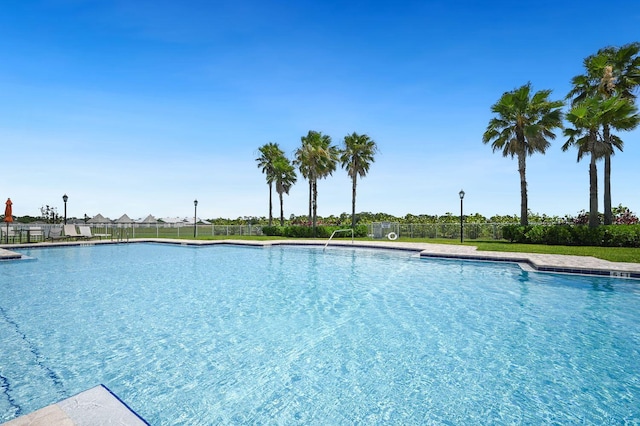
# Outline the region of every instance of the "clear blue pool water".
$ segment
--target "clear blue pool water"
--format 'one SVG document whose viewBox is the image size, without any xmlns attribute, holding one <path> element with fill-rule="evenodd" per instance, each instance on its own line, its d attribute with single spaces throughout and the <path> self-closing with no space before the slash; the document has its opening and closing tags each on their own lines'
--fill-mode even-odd
<svg viewBox="0 0 640 426">
<path fill-rule="evenodd" d="M 79 393 L 102 382 L 151 424 L 488 424 L 615 424 L 640 422 L 640 282 L 602 278 L 529 273 L 514 265 L 416 258 L 412 253 L 352 249 L 282 248 L 212 247 L 200 248 L 146 244 L 61 248 L 24 252 L 39 260 L 0 263 L 0 423 Z"/>
</svg>

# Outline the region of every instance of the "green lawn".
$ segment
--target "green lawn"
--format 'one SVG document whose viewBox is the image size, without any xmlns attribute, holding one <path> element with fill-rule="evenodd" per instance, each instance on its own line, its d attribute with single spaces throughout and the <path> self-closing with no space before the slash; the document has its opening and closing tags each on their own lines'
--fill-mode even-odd
<svg viewBox="0 0 640 426">
<path fill-rule="evenodd" d="M 574 246 L 557 246 L 526 244 L 520 244 L 496 241 L 496 242 L 469 243 L 477 246 L 478 250 L 491 251 L 516 252 L 524 252 L 533 253 L 590 256 L 606 260 L 617 262 L 621 262 L 640 263 L 640 248 L 608 247 Z"/>
<path fill-rule="evenodd" d="M 464 245 L 476 246 L 478 250 L 485 251 L 519 252 L 526 253 L 554 254 L 569 255 L 590 256 L 606 260 L 617 262 L 621 262 L 640 263 L 640 248 L 601 247 L 583 246 L 558 246 L 534 244 L 523 244 L 511 243 L 504 241 L 488 241 L 472 240 L 463 242 Z M 418 239 L 400 238 L 399 241 L 412 242 L 419 242 L 445 244 L 460 244 L 459 240 L 443 239 Z"/>
</svg>

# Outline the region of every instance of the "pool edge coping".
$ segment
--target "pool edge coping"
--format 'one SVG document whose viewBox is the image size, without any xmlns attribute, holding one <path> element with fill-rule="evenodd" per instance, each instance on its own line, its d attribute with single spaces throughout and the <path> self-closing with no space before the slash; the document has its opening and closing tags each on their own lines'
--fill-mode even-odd
<svg viewBox="0 0 640 426">
<path fill-rule="evenodd" d="M 148 422 L 104 384 L 100 384 L 77 394 L 0 424 L 0 426 L 43 426 L 97 424 L 118 424 L 132 426 L 150 426 Z"/>
<path fill-rule="evenodd" d="M 528 266 L 537 272 L 572 274 L 640 280 L 640 264 L 615 262 L 608 261 L 588 256 L 480 251 L 474 246 L 465 246 L 430 243 L 371 241 L 358 241 L 350 242 L 344 241 L 310 240 L 242 240 L 229 239 L 219 240 L 202 240 L 151 238 L 137 238 L 126 241 L 94 240 L 64 241 L 66 242 L 0 245 L 0 260 L 16 260 L 22 258 L 21 254 L 8 249 L 65 247 L 72 246 L 86 246 L 108 244 L 153 243 L 200 247 L 222 245 L 261 247 L 286 246 L 346 247 L 410 251 L 419 253 L 420 257 L 480 261 L 505 262 Z"/>
</svg>

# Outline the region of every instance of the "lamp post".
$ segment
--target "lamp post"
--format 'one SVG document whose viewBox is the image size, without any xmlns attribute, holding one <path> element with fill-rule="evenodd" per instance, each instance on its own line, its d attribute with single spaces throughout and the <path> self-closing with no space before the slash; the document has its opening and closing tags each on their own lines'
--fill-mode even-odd
<svg viewBox="0 0 640 426">
<path fill-rule="evenodd" d="M 66 226 L 67 222 L 67 205 L 68 197 L 65 193 L 62 198 L 64 203 L 64 223 Z"/>
<path fill-rule="evenodd" d="M 198 237 L 197 236 L 197 208 L 198 202 L 196 198 L 194 201 L 194 238 Z"/>
<path fill-rule="evenodd" d="M 465 194 L 465 193 L 462 189 L 459 193 L 460 201 L 460 241 L 462 244 L 463 240 L 463 201 Z"/>
</svg>

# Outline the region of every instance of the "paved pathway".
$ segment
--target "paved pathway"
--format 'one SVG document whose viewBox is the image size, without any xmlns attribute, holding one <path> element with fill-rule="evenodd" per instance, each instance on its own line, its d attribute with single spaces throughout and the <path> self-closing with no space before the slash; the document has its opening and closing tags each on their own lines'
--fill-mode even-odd
<svg viewBox="0 0 640 426">
<path fill-rule="evenodd" d="M 539 271 L 572 273 L 640 279 L 640 263 L 632 263 L 612 262 L 587 256 L 540 254 L 479 251 L 475 246 L 381 241 L 363 241 L 333 240 L 329 243 L 329 247 L 343 246 L 408 250 L 419 252 L 422 257 L 433 257 L 515 262 Z M 307 245 L 322 246 L 326 245 L 326 240 L 210 240 L 198 240 L 145 238 L 147 239 L 132 239 L 128 242 L 154 242 L 185 245 L 211 245 L 226 244 L 260 246 L 291 245 Z M 0 245 L 0 259 L 11 259 L 20 258 L 19 249 L 27 247 L 45 247 L 49 246 L 99 244 L 112 244 L 116 241 L 102 240 L 83 241 L 46 243 Z"/>
</svg>

